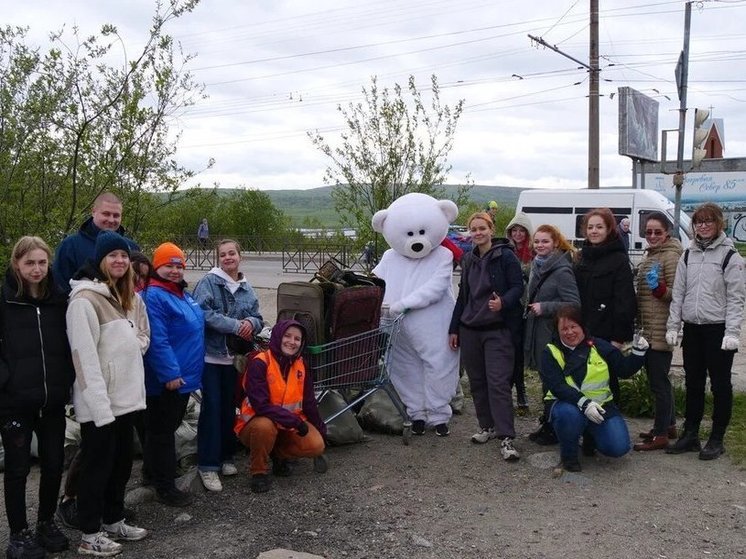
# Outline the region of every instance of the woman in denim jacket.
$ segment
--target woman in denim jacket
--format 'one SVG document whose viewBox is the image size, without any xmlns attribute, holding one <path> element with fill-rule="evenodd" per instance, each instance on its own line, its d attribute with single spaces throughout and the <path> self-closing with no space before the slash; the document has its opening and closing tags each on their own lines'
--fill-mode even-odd
<svg viewBox="0 0 746 559">
<path fill-rule="evenodd" d="M 203 373 L 202 401 L 198 425 L 198 470 L 205 488 L 210 491 L 222 491 L 222 486 L 218 473 L 225 475 L 234 475 L 238 472 L 232 461 L 236 446 L 233 425 L 235 414 L 234 396 L 236 372 L 233 366 L 233 358 L 226 344 L 226 335 L 233 334 L 249 341 L 264 328 L 256 294 L 239 269 L 241 257 L 238 242 L 231 240 L 222 240 L 217 246 L 219 267 L 213 268 L 196 286 L 193 295 L 205 313 L 206 328 L 205 333 L 206 346 L 205 365 Z"/>
</svg>

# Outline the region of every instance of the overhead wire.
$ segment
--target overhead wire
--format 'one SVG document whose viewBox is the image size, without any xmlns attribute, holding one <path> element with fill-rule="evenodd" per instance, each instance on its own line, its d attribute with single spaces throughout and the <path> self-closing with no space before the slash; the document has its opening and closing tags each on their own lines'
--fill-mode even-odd
<svg viewBox="0 0 746 559">
<path fill-rule="evenodd" d="M 203 112 L 203 116 L 240 114 L 279 110 L 294 107 L 309 107 L 332 103 L 338 104 L 352 101 L 360 96 L 360 92 L 347 94 L 331 93 L 323 94 L 324 90 L 333 91 L 337 84 L 332 83 L 320 87 L 322 93 L 316 95 L 312 102 L 308 96 L 304 96 L 302 102 L 279 95 L 273 95 L 274 99 L 267 98 L 263 101 L 242 100 L 235 103 L 255 103 L 253 107 L 238 107 L 230 101 L 215 110 Z M 248 81 L 262 80 L 294 74 L 337 68 L 392 58 L 443 50 L 466 45 L 484 43 L 503 37 L 525 33 L 525 28 L 515 32 L 432 46 L 427 48 L 363 58 L 363 59 L 290 70 L 231 80 L 211 82 L 208 86 L 213 86 Z M 271 60 L 291 60 L 314 56 L 404 44 L 416 41 L 432 40 L 452 36 L 474 33 L 507 25 L 455 31 L 446 33 L 356 45 L 282 56 Z M 638 17 L 652 14 L 680 12 L 680 2 L 656 2 L 621 8 L 615 8 L 603 10 L 604 17 Z M 502 77 L 487 77 L 471 80 L 461 80 L 441 83 L 441 89 L 460 88 L 476 86 L 481 84 L 506 82 L 511 79 L 506 75 Z M 610 66 L 604 70 L 614 68 L 619 70 L 632 69 L 642 75 L 647 74 L 639 68 L 662 63 L 653 61 L 635 63 L 627 63 L 615 62 L 616 66 Z M 489 107 L 502 100 L 494 100 L 469 106 L 465 110 L 465 114 L 487 110 L 499 110 L 506 107 Z M 629 10 L 640 8 L 649 9 L 676 4 L 677 9 L 648 11 L 641 14 L 623 13 Z M 527 99 L 533 96 L 542 94 L 549 90 L 532 91 L 504 99 Z M 539 72 L 534 75 L 522 74 L 523 78 L 539 79 L 550 76 L 553 72 Z M 445 64 L 440 61 L 434 65 L 435 69 L 458 65 L 460 61 L 455 61 Z M 229 63 L 230 66 L 259 63 L 262 59 Z M 538 20 L 512 23 L 515 26 L 536 25 Z M 729 58 L 739 60 L 739 55 L 725 53 L 718 55 L 723 59 Z M 550 31 L 558 27 L 570 9 L 548 29 Z M 204 70 L 224 68 L 229 65 L 217 65 L 198 68 Z M 671 82 L 648 72 L 647 76 L 666 83 Z M 588 27 L 586 25 L 562 41 L 567 41 Z M 557 73 L 576 73 L 578 68 L 557 71 Z M 644 56 L 636 54 L 622 55 L 618 54 L 614 57 L 627 57 Z M 568 84 L 548 90 L 562 89 L 573 86 Z M 404 75 L 409 71 L 404 69 L 393 74 Z M 568 25 L 577 24 L 575 20 L 564 22 Z M 648 42 L 661 43 L 661 37 Z M 534 103 L 528 102 L 523 104 L 510 106 L 526 106 Z M 199 118 L 198 114 L 190 114 L 189 118 Z M 745 2 L 722 2 L 733 5 Z M 492 58 L 488 57 L 474 57 L 475 62 L 478 59 Z M 358 83 L 353 80 L 345 83 L 350 84 Z M 620 45 L 629 41 L 618 41 Z M 231 107 L 241 112 L 231 111 Z M 440 2 L 432 4 L 444 4 Z"/>
</svg>

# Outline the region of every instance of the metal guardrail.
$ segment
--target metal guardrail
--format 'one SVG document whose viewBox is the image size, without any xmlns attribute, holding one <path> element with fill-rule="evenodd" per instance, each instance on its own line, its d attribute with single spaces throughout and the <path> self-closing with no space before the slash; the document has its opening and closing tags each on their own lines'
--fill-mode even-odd
<svg viewBox="0 0 746 559">
<path fill-rule="evenodd" d="M 300 243 L 288 241 L 282 243 L 277 240 L 255 237 L 234 236 L 230 238 L 238 242 L 244 255 L 266 255 L 270 253 L 276 254 L 281 258 L 283 273 L 315 273 L 326 261 L 335 260 L 345 269 L 368 272 L 376 263 L 367 264 L 361 250 L 356 249 L 353 242 L 346 243 L 335 240 L 315 239 Z M 197 270 L 209 270 L 217 265 L 216 243 L 223 237 L 211 237 L 206 243 L 200 242 L 196 235 L 180 235 L 163 239 L 173 242 L 184 251 L 186 258 L 186 268 Z M 151 254 L 159 243 L 145 243 L 141 246 L 146 254 Z"/>
<path fill-rule="evenodd" d="M 358 254 L 349 244 L 339 243 L 321 243 L 316 242 L 295 246 L 284 246 L 282 253 L 282 267 L 284 272 L 299 273 L 316 273 L 324 263 L 330 260 L 336 261 L 345 269 L 360 271 L 369 271 L 370 267 L 364 263 L 362 253 Z"/>
</svg>

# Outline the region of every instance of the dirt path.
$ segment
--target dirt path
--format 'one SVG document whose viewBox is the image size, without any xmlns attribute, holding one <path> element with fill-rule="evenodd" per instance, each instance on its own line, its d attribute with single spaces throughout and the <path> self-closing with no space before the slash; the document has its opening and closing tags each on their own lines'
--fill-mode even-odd
<svg viewBox="0 0 746 559">
<path fill-rule="evenodd" d="M 330 469 L 326 475 L 313 474 L 310 461 L 300 461 L 292 478 L 276 480 L 272 492 L 258 496 L 249 492 L 245 455 L 240 460 L 241 475 L 225 479 L 223 493 L 206 494 L 196 479 L 191 486 L 197 497 L 195 504 L 184 510 L 170 509 L 151 501 L 136 506 L 140 524 L 153 532 L 144 542 L 126 543 L 124 557 L 179 559 L 215 557 L 249 559 L 268 549 L 286 548 L 332 558 L 554 558 L 567 557 L 652 558 L 742 557 L 746 549 L 746 473 L 734 467 L 726 457 L 709 463 L 698 460 L 696 454 L 670 456 L 663 453 L 632 453 L 618 461 L 599 457 L 583 459 L 583 473 L 553 477 L 552 468 L 557 462 L 556 447 L 538 447 L 525 438 L 535 425 L 532 419 L 517 419 L 518 446 L 524 456 L 518 463 L 508 464 L 500 459 L 496 442 L 476 446 L 468 441 L 475 424 L 469 401 L 465 415 L 454 417 L 450 437 L 440 439 L 430 432 L 404 447 L 398 437 L 372 434 L 365 443 L 329 449 Z M 631 421 L 631 433 L 649 426 L 647 421 Z M 36 486 L 39 471 L 33 470 L 32 487 Z M 133 471 L 132 487 L 137 486 L 137 466 Z M 73 551 L 57 557 L 75 557 Z"/>
</svg>

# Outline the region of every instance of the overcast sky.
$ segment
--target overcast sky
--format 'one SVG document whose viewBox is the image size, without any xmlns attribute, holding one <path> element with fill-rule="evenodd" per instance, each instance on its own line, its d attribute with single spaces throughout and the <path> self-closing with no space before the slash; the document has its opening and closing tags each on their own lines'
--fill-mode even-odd
<svg viewBox="0 0 746 559">
<path fill-rule="evenodd" d="M 372 3 L 359 0 L 203 0 L 194 11 L 169 25 L 167 31 L 180 41 L 186 51 L 198 55 L 190 65 L 209 96 L 172 124 L 174 131 L 182 130 L 178 160 L 190 168 L 201 169 L 212 156 L 216 165 L 198 176 L 201 185 L 242 186 L 263 189 L 322 187 L 326 160 L 311 144 L 305 132 L 318 129 L 332 141 L 340 135 L 343 120 L 335 107 L 359 100 L 361 88 L 376 74 L 381 86 L 404 85 L 411 73 L 424 89 L 433 73 L 439 78 L 442 100 L 450 104 L 464 98 L 466 104 L 449 160 L 453 167 L 448 182 L 459 183 L 469 174 L 476 184 L 528 187 L 586 186 L 587 177 L 588 83 L 586 70 L 551 50 L 533 45 L 527 34 L 538 35 L 579 60 L 588 60 L 589 0 L 380 0 Z M 618 154 L 618 87 L 630 86 L 660 101 L 660 129 L 678 127 L 678 106 L 674 69 L 683 44 L 684 1 L 600 0 L 601 186 L 631 185 L 631 160 Z M 746 157 L 746 34 L 742 33 L 746 14 L 745 0 L 695 2 L 692 15 L 688 107 L 713 107 L 713 117 L 724 119 L 726 157 Z M 0 0 L 4 23 L 30 27 L 29 39 L 43 42 L 47 32 L 75 24 L 87 35 L 106 23 L 116 24 L 131 56 L 141 46 L 155 9 L 155 0 L 24 0 Z M 685 157 L 689 158 L 692 110 L 688 112 Z"/>
</svg>

